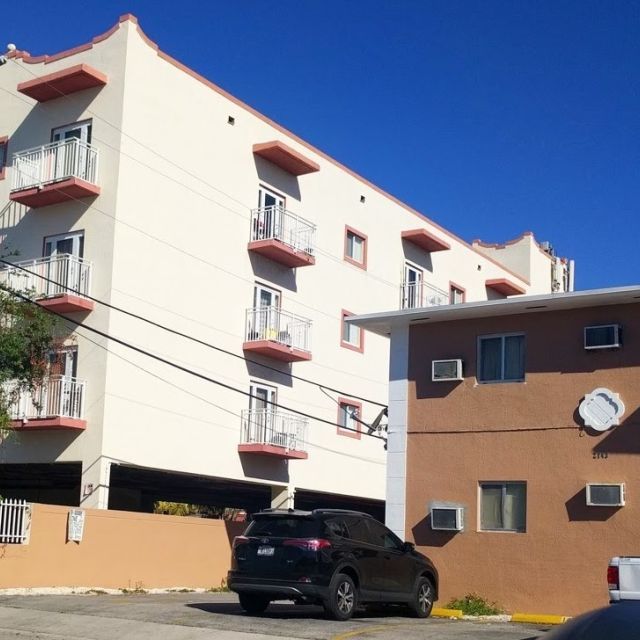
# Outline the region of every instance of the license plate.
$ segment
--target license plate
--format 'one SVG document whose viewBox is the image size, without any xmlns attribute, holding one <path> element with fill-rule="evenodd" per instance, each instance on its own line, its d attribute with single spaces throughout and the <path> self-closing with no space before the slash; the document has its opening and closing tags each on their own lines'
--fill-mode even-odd
<svg viewBox="0 0 640 640">
<path fill-rule="evenodd" d="M 275 550 L 273 546 L 260 546 L 257 551 L 257 555 L 260 556 L 273 556 Z"/>
</svg>

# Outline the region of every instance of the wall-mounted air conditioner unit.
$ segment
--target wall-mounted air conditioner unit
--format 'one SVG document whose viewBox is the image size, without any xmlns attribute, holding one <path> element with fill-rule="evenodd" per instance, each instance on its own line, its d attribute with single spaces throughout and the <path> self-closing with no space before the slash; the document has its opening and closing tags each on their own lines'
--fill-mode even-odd
<svg viewBox="0 0 640 640">
<path fill-rule="evenodd" d="M 465 508 L 456 506 L 432 506 L 430 510 L 431 520 L 431 527 L 433 530 L 456 531 L 462 531 L 464 523 L 463 515 Z"/>
<path fill-rule="evenodd" d="M 432 360 L 432 381 L 436 382 L 453 381 L 458 381 L 463 380 L 462 371 L 462 359 L 451 359 L 449 360 Z"/>
<path fill-rule="evenodd" d="M 584 328 L 584 347 L 586 350 L 607 349 L 619 348 L 621 345 L 621 326 L 617 324 L 612 324 L 608 325 L 590 326 Z"/>
<path fill-rule="evenodd" d="M 590 483 L 586 485 L 586 504 L 589 506 L 614 507 L 625 505 L 625 498 L 624 483 L 615 484 L 609 483 L 598 484 L 596 483 Z"/>
</svg>

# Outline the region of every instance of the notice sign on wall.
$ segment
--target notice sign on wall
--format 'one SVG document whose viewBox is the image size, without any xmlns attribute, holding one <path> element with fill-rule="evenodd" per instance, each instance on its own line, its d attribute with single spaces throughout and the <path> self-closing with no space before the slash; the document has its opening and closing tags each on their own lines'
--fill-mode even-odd
<svg viewBox="0 0 640 640">
<path fill-rule="evenodd" d="M 67 540 L 78 542 L 82 541 L 85 521 L 85 510 L 73 509 L 68 512 L 68 525 Z"/>
</svg>

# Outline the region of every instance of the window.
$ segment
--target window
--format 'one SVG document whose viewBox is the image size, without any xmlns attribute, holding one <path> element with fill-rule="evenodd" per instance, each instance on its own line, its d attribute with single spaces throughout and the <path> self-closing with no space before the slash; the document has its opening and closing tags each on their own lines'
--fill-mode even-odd
<svg viewBox="0 0 640 640">
<path fill-rule="evenodd" d="M 402 296 L 401 305 L 402 309 L 413 308 L 419 308 L 423 306 L 423 274 L 422 270 L 407 261 L 404 266 L 404 277 L 402 289 Z"/>
<path fill-rule="evenodd" d="M 482 482 L 480 486 L 480 529 L 486 531 L 503 531 L 526 532 L 526 482 Z"/>
<path fill-rule="evenodd" d="M 465 303 L 466 293 L 465 289 L 453 283 L 450 283 L 450 304 L 456 304 Z"/>
<path fill-rule="evenodd" d="M 337 434 L 360 439 L 361 435 L 360 430 L 360 423 L 353 417 L 360 418 L 362 405 L 354 401 L 339 398 L 338 421 Z"/>
<path fill-rule="evenodd" d="M 382 524 L 372 520 L 367 520 L 368 527 L 369 527 L 371 543 L 375 545 L 386 549 L 399 551 L 402 546 L 402 541 L 394 534 Z"/>
<path fill-rule="evenodd" d="M 524 381 L 525 373 L 525 355 L 524 351 L 525 343 L 524 334 L 509 334 L 507 335 L 483 336 L 479 338 L 478 352 L 478 363 L 477 378 L 479 382 L 511 382 Z"/>
<path fill-rule="evenodd" d="M 8 161 L 8 136 L 0 136 L 0 180 L 5 178 L 6 173 L 6 169 Z"/>
<path fill-rule="evenodd" d="M 349 226 L 345 226 L 345 239 L 344 260 L 364 269 L 367 269 L 367 237 Z"/>
<path fill-rule="evenodd" d="M 364 336 L 361 328 L 346 322 L 345 319 L 356 314 L 352 313 L 342 309 L 341 322 L 341 346 L 350 349 L 357 351 L 361 353 L 364 351 Z"/>
</svg>

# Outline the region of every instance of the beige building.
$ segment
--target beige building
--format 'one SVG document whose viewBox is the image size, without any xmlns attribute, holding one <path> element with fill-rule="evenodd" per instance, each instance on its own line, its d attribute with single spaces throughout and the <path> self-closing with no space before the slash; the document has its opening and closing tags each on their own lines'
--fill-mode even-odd
<svg viewBox="0 0 640 640">
<path fill-rule="evenodd" d="M 440 574 L 441 602 L 474 592 L 513 611 L 571 615 L 608 603 L 607 568 L 611 556 L 638 555 L 638 523 L 640 519 L 640 437 L 640 287 L 621 288 L 513 298 L 429 309 L 370 314 L 354 321 L 378 335 L 390 335 L 392 371 L 389 411 L 389 452 L 387 490 L 387 523 L 432 558 Z"/>
<path fill-rule="evenodd" d="M 41 304 L 196 373 L 200 379 L 70 323 L 64 327 L 67 348 L 52 357 L 51 375 L 36 399 L 23 396 L 13 409 L 17 435 L 0 446 L 0 487 L 4 495 L 89 507 L 149 510 L 160 499 L 255 509 L 266 506 L 359 506 L 381 514 L 385 492 L 386 453 L 382 441 L 364 433 L 388 400 L 388 345 L 385 338 L 364 335 L 343 318 L 372 309 L 423 308 L 456 302 L 571 289 L 572 269 L 528 233 L 508 245 L 470 245 L 162 52 L 129 14 L 106 33 L 72 50 L 49 56 L 16 52 L 1 68 L 0 149 L 4 167 L 0 184 L 2 249 L 19 251 L 18 265 L 0 273 L 3 284 L 34 291 Z M 200 340 L 195 342 L 100 304 L 106 302 Z"/>
</svg>

